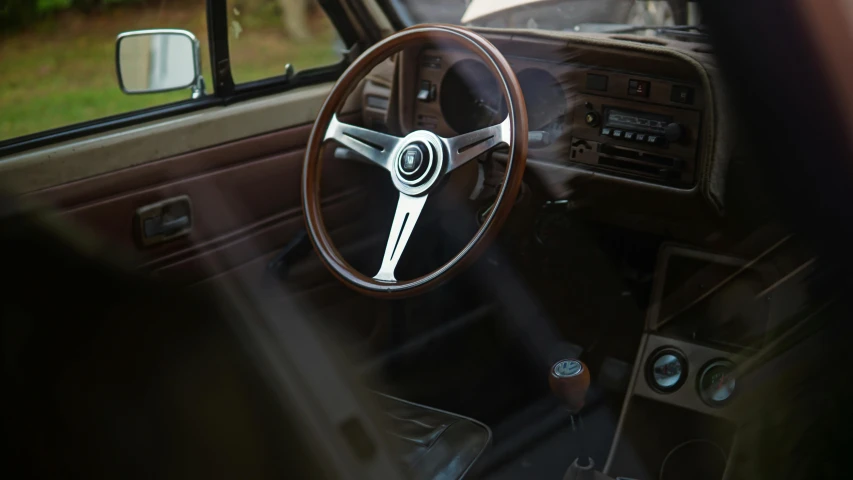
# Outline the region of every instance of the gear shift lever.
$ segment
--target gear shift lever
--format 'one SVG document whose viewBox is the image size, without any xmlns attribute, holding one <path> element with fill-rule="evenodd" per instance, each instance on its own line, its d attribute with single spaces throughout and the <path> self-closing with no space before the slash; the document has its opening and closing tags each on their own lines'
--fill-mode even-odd
<svg viewBox="0 0 853 480">
<path fill-rule="evenodd" d="M 565 475 L 565 479 L 572 480 L 594 478 L 592 459 L 584 456 L 583 423 L 579 414 L 584 405 L 586 396 L 590 383 L 590 374 L 585 364 L 579 360 L 570 358 L 558 361 L 552 366 L 549 377 L 549 385 L 552 391 L 568 410 L 571 416 L 572 431 L 576 434 L 580 456 L 576 459 Z M 579 462 L 581 458 L 587 458 L 586 467 L 581 467 Z"/>
<path fill-rule="evenodd" d="M 585 364 L 579 360 L 575 359 L 564 359 L 555 363 L 551 369 L 549 379 L 549 385 L 552 391 L 564 404 L 573 416 L 579 413 L 584 405 L 586 394 L 590 384 L 590 374 Z"/>
</svg>

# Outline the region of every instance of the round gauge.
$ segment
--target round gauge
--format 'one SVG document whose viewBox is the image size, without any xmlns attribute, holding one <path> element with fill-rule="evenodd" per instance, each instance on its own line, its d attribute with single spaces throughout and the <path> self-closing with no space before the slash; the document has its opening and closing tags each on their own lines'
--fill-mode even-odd
<svg viewBox="0 0 853 480">
<path fill-rule="evenodd" d="M 697 385 L 700 396 L 706 404 L 713 407 L 717 407 L 725 404 L 731 399 L 735 392 L 736 384 L 736 380 L 733 375 L 734 366 L 732 362 L 720 359 L 712 361 L 703 368 L 699 376 Z"/>
<path fill-rule="evenodd" d="M 646 370 L 647 380 L 652 388 L 661 393 L 670 393 L 676 391 L 686 380 L 688 367 L 687 361 L 679 351 L 673 348 L 663 348 L 655 352 L 650 358 L 647 364 Z"/>
<path fill-rule="evenodd" d="M 446 122 L 458 135 L 500 123 L 507 115 L 506 102 L 495 75 L 481 62 L 469 58 L 455 63 L 446 73 L 440 84 L 440 106 Z"/>
<path fill-rule="evenodd" d="M 523 92 L 527 111 L 529 131 L 540 130 L 548 132 L 551 138 L 555 139 L 560 136 L 568 109 L 565 94 L 558 80 L 547 71 L 536 68 L 532 68 L 521 71 L 516 75 Z"/>
</svg>

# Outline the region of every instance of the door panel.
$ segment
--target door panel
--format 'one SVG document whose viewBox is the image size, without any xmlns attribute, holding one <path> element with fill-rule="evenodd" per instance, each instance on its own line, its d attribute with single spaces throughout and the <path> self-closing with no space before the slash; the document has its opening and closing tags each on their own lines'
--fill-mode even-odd
<svg viewBox="0 0 853 480">
<path fill-rule="evenodd" d="M 303 226 L 300 191 L 300 180 L 304 152 L 311 126 L 302 125 L 212 147 L 68 183 L 26 195 L 59 210 L 61 216 L 96 233 L 121 248 L 135 252 L 134 265 L 180 283 L 194 283 L 218 275 L 259 258 L 273 257 Z M 324 174 L 324 209 L 329 227 L 343 244 L 358 240 L 364 232 L 352 221 L 361 219 L 363 212 L 370 210 L 367 193 L 372 182 L 381 180 L 374 169 L 359 163 L 328 158 Z M 180 195 L 188 195 L 192 204 L 192 229 L 191 234 L 145 248 L 139 243 L 134 219 L 138 208 Z M 304 277 L 314 279 L 303 288 L 334 279 L 320 268 Z M 347 121 L 357 121 L 357 115 L 346 115 Z"/>
<path fill-rule="evenodd" d="M 212 107 L 196 112 L 40 148 L 4 157 L 0 163 L 0 185 L 6 191 L 23 194 L 106 173 L 236 141 L 313 122 L 330 89 L 331 84 L 320 84 L 226 106 Z M 360 95 L 352 95 L 350 101 L 342 109 L 343 113 L 359 110 Z"/>
<path fill-rule="evenodd" d="M 304 124 L 269 133 L 201 149 L 162 160 L 133 167 L 125 168 L 101 175 L 40 190 L 26 196 L 36 197 L 58 208 L 71 209 L 87 203 L 126 193 L 142 186 L 159 184 L 195 174 L 199 174 L 240 164 L 248 159 L 256 159 L 270 154 L 298 151 L 305 145 L 311 128 L 310 124 Z"/>
<path fill-rule="evenodd" d="M 276 95 L 22 153 L 0 160 L 0 181 L 12 191 L 57 211 L 59 216 L 98 235 L 121 251 L 130 251 L 131 266 L 177 284 L 225 284 L 235 281 L 250 288 L 267 288 L 271 278 L 282 279 L 266 271 L 266 266 L 304 226 L 300 193 L 302 162 L 313 119 L 328 91 L 328 84 Z M 331 158 L 331 147 L 324 161 L 322 196 L 325 221 L 338 247 L 353 265 L 378 266 L 385 241 L 370 220 L 391 217 L 373 214 L 394 206 L 395 202 L 384 202 L 383 189 L 388 190 L 387 172 L 363 164 Z M 356 336 L 368 336 L 388 305 L 353 293 L 328 272 L 310 248 L 305 256 L 292 266 L 286 278 L 276 283 L 275 299 L 285 303 L 299 302 L 301 311 L 326 321 L 351 328 Z M 145 247 L 140 244 L 134 220 L 138 208 L 185 194 L 192 204 L 192 230 L 188 235 Z M 361 124 L 359 88 L 342 109 L 344 121 Z"/>
</svg>

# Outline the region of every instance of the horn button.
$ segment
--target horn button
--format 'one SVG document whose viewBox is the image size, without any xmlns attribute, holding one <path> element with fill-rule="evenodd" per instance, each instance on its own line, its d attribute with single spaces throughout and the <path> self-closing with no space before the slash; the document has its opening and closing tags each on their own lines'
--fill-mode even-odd
<svg viewBox="0 0 853 480">
<path fill-rule="evenodd" d="M 423 184 L 435 167 L 436 162 L 431 147 L 421 141 L 414 141 L 402 150 L 398 157 L 396 164 L 397 173 L 401 181 L 406 184 L 413 186 Z"/>
<path fill-rule="evenodd" d="M 416 146 L 411 146 L 404 151 L 401 157 L 401 168 L 404 174 L 415 174 L 422 164 L 424 155 L 420 148 Z"/>
</svg>

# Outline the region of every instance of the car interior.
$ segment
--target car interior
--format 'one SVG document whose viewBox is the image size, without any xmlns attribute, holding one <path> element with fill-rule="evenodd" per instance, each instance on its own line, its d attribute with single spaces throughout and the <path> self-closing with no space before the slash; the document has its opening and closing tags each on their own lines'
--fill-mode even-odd
<svg viewBox="0 0 853 480">
<path fill-rule="evenodd" d="M 88 432 L 107 444 L 116 431 L 136 432 L 128 448 L 143 448 L 155 428 L 131 421 L 137 389 L 119 381 L 120 373 L 88 377 L 81 364 L 98 372 L 151 360 L 138 377 L 200 408 L 176 406 L 162 446 L 183 455 L 217 456 L 213 441 L 204 448 L 179 447 L 214 430 L 193 431 L 223 409 L 234 413 L 216 427 L 232 434 L 220 447 L 246 457 L 200 467 L 205 477 L 241 472 L 245 479 L 278 474 L 253 447 L 269 455 L 272 444 L 289 452 L 285 477 L 737 479 L 738 452 L 749 444 L 756 375 L 791 350 L 792 339 L 833 315 L 838 289 L 825 287 L 839 271 L 782 215 L 755 157 L 764 154 L 748 134 L 753 117 L 742 114 L 742 93 L 703 28 L 615 33 L 399 23 L 390 1 L 320 2 L 337 25 L 347 24 L 344 66 L 332 75 L 184 111 L 0 145 L 0 178 L 14 208 L 45 215 L 39 224 L 88 245 L 81 255 L 108 259 L 113 271 L 56 256 L 35 263 L 37 270 L 108 271 L 110 277 L 87 286 L 58 271 L 50 285 L 107 303 L 88 314 L 80 302 L 42 307 L 67 311 L 63 322 L 102 314 L 118 323 L 150 325 L 118 336 L 128 350 L 92 348 L 98 355 L 117 355 L 113 368 L 91 356 L 90 363 L 67 363 L 68 419 L 65 440 Z M 301 389 L 287 382 L 292 411 L 328 410 L 288 419 L 270 399 L 284 395 L 269 385 L 274 367 L 258 373 L 253 362 L 282 363 L 301 373 Z M 309 383 L 339 378 L 324 361 L 295 355 L 330 354 L 344 371 L 338 393 L 319 394 Z M 84 334 L 65 325 L 43 345 L 53 345 L 64 359 L 80 354 L 61 341 Z M 228 336 L 229 327 L 260 353 L 248 354 L 214 335 Z M 224 27 L 219 1 L 208 2 L 212 32 Z M 174 460 L 169 475 L 193 476 L 195 465 Z M 365 417 L 343 415 L 345 398 L 365 407 Z M 119 391 L 114 404 L 94 399 L 111 384 Z M 214 73 L 215 96 L 227 91 L 227 74 Z M 213 317 L 264 318 L 238 327 Z M 53 244 L 16 239 L 22 252 Z M 118 66 L 121 88 L 131 90 L 129 73 Z M 98 418 L 119 418 L 114 425 L 89 428 Z M 190 81 L 194 93 L 205 92 L 197 71 Z M 32 366 L 32 372 L 52 372 L 53 365 Z M 348 460 L 323 460 L 322 451 Z"/>
</svg>

